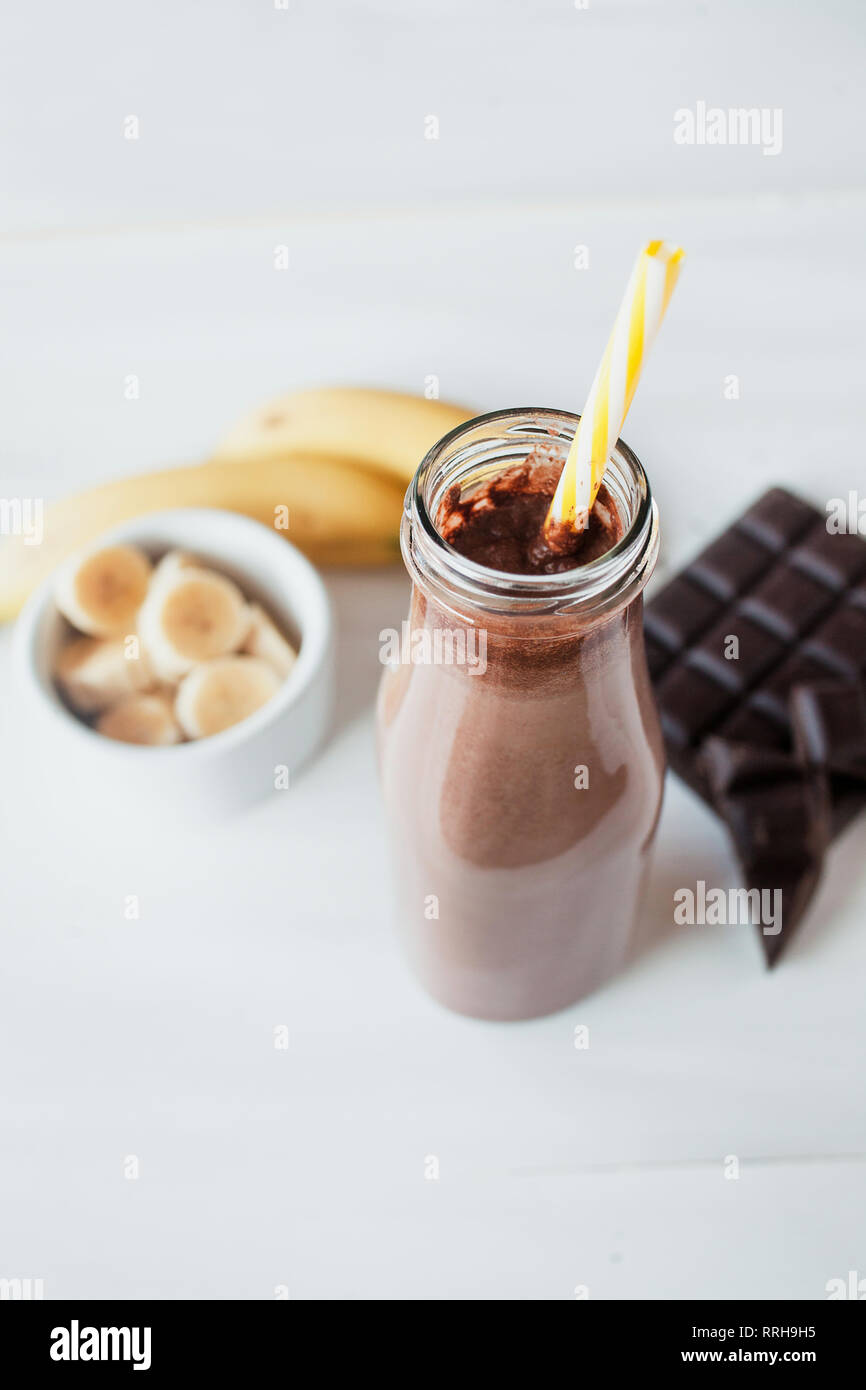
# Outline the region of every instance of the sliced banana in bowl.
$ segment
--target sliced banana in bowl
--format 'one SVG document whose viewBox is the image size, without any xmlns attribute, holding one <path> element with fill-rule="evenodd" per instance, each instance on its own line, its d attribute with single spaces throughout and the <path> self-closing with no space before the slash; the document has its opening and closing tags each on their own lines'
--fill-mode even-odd
<svg viewBox="0 0 866 1390">
<path fill-rule="evenodd" d="M 126 697 L 152 688 L 156 681 L 151 666 L 141 652 L 139 643 L 133 650 L 123 637 L 105 638 L 79 636 L 71 638 L 59 651 L 55 669 L 56 680 L 67 703 L 74 712 L 84 717 L 100 713 Z"/>
<path fill-rule="evenodd" d="M 169 695 L 159 692 L 129 696 L 117 702 L 101 714 L 95 726 L 100 734 L 118 741 L 150 747 L 175 746 L 183 740 L 183 732 L 175 716 L 174 703 Z"/>
<path fill-rule="evenodd" d="M 140 548 L 129 545 L 107 545 L 92 548 L 80 555 L 73 557 L 60 568 L 55 585 L 56 606 L 77 631 L 93 636 L 109 636 L 126 631 L 133 622 L 147 595 L 152 573 L 152 563 Z"/>
<path fill-rule="evenodd" d="M 66 563 L 55 584 L 55 604 L 75 633 L 58 653 L 54 678 L 70 708 L 82 718 L 98 715 L 92 727 L 114 740 L 149 746 L 170 746 L 220 733 L 254 714 L 276 694 L 297 660 L 297 650 L 260 603 L 248 602 L 239 585 L 211 565 L 188 552 L 172 550 L 154 562 L 141 548 L 126 544 L 93 548 Z"/>
<path fill-rule="evenodd" d="M 297 652 L 266 612 L 257 603 L 249 604 L 250 627 L 242 647 L 243 652 L 262 659 L 283 678 L 288 677 L 297 659 Z"/>
<path fill-rule="evenodd" d="M 187 737 L 195 739 L 213 736 L 248 718 L 267 703 L 277 693 L 282 679 L 267 662 L 255 656 L 240 654 L 219 657 L 197 665 L 181 680 L 175 704 L 176 715 Z"/>
<path fill-rule="evenodd" d="M 179 680 L 198 664 L 237 651 L 247 636 L 251 623 L 249 608 L 240 590 L 233 582 L 214 570 L 197 565 L 178 567 L 174 574 L 165 575 L 148 591 L 138 614 L 138 629 L 153 669 L 165 681 Z"/>
<path fill-rule="evenodd" d="M 202 802 L 205 783 L 210 806 L 241 804 L 278 788 L 320 742 L 330 721 L 334 693 L 332 621 L 326 591 L 315 569 L 280 533 L 233 513 L 204 509 L 177 509 L 129 521 L 71 560 L 32 597 L 18 621 L 15 637 L 16 666 L 30 711 L 50 733 L 84 736 L 91 756 L 144 763 L 181 787 L 180 801 Z"/>
</svg>

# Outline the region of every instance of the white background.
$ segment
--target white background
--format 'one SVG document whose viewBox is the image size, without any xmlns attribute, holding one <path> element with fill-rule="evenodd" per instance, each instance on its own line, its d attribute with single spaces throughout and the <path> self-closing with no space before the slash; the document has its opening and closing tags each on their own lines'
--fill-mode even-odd
<svg viewBox="0 0 866 1390">
<path fill-rule="evenodd" d="M 580 407 L 637 245 L 650 235 L 682 241 L 690 259 L 625 432 L 649 469 L 663 516 L 662 572 L 669 572 L 770 483 L 789 483 L 819 504 L 866 483 L 862 458 L 866 125 L 861 94 L 866 22 L 858 1 L 693 3 L 442 0 L 430 4 L 173 0 L 42 2 L 7 17 L 0 47 L 3 163 L 0 493 L 54 496 L 110 476 L 202 457 L 239 413 L 288 386 L 350 381 L 422 391 L 425 375 L 439 375 L 442 394 L 486 408 L 530 403 Z M 395 946 L 371 733 L 380 631 L 405 615 L 406 579 L 397 572 L 329 577 L 339 623 L 339 714 L 332 741 L 290 792 L 215 830 L 177 822 L 167 805 L 146 837 L 126 827 L 121 805 L 83 824 L 62 766 L 38 782 L 10 700 L 2 708 L 0 1277 L 44 1278 L 46 1296 L 271 1297 L 277 1284 L 298 1298 L 571 1298 L 580 1284 L 595 1298 L 823 1298 L 828 1279 L 866 1270 L 863 1012 L 866 824 L 857 824 L 833 850 L 816 905 L 777 970 L 767 975 L 751 928 L 672 928 L 675 886 L 736 881 L 722 831 L 707 811 L 671 777 L 636 959 L 609 988 L 550 1020 L 502 1027 L 453 1018 L 425 999 L 406 973 Z M 783 108 L 783 151 L 674 145 L 674 110 L 707 104 Z M 0 688 L 10 686 L 7 630 L 0 634 Z M 273 271 L 274 245 L 290 246 L 290 271 Z M 140 895 L 141 921 L 124 921 L 126 895 Z M 590 1050 L 574 1050 L 575 1025 L 590 1026 Z M 141 378 L 140 400 L 124 399 L 125 375 Z M 122 139 L 126 116 L 139 116 L 140 140 Z M 424 140 L 426 115 L 439 116 L 440 140 Z M 574 246 L 589 247 L 589 270 L 574 270 Z M 289 1051 L 272 1046 L 277 1024 L 289 1026 Z M 440 1181 L 424 1181 L 426 1156 L 440 1160 Z M 740 1158 L 740 1180 L 725 1180 L 725 1156 Z M 729 373 L 740 378 L 740 399 L 722 397 Z M 125 1156 L 139 1158 L 140 1179 L 124 1180 Z"/>
</svg>

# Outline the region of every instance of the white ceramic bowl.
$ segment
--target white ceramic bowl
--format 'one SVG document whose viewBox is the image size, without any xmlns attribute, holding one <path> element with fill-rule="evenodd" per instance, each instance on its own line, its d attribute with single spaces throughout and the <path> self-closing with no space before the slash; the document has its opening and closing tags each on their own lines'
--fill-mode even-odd
<svg viewBox="0 0 866 1390">
<path fill-rule="evenodd" d="M 142 808 L 151 816 L 161 807 L 164 815 L 221 816 L 266 796 L 297 769 L 322 742 L 331 721 L 334 697 L 333 624 L 327 592 L 315 569 L 294 546 L 258 522 L 220 509 L 177 509 L 147 515 L 112 529 L 103 539 L 137 544 L 155 557 L 174 548 L 189 551 L 235 580 L 247 597 L 261 602 L 299 646 L 298 660 L 278 693 L 251 717 L 215 736 L 168 748 L 141 747 L 107 739 L 76 718 L 61 701 L 52 678 L 58 648 L 70 633 L 54 602 L 52 576 L 31 597 L 17 621 L 13 648 L 23 737 L 32 740 L 35 776 L 48 775 L 53 783 L 73 787 L 76 807 L 122 815 Z"/>
</svg>

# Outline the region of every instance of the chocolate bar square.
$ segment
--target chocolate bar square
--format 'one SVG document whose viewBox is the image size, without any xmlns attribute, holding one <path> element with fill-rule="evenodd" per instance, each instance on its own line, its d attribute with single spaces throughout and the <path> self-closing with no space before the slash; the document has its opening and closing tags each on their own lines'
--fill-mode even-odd
<svg viewBox="0 0 866 1390">
<path fill-rule="evenodd" d="M 787 645 L 739 613 L 729 612 L 713 625 L 697 645 L 691 647 L 686 658 L 687 664 L 707 673 L 725 687 L 734 691 L 743 691 L 753 685 L 764 672 L 779 662 L 787 650 Z"/>
<path fill-rule="evenodd" d="M 688 576 L 723 601 L 728 601 L 755 583 L 773 564 L 774 554 L 766 545 L 734 527 L 708 546 L 691 564 Z"/>
<path fill-rule="evenodd" d="M 791 553 L 790 558 L 792 566 L 811 575 L 835 590 L 841 590 L 862 576 L 866 570 L 866 543 L 855 533 L 829 533 L 824 519 L 819 517 Z"/>
<path fill-rule="evenodd" d="M 826 664 L 826 666 L 844 676 L 855 678 L 866 671 L 866 613 L 850 604 L 843 604 L 834 610 L 828 618 L 809 636 L 804 644 L 805 653 Z"/>
<path fill-rule="evenodd" d="M 662 726 L 665 738 L 679 750 L 694 744 L 701 735 L 710 729 L 731 706 L 734 700 L 733 693 L 705 674 L 678 663 L 663 676 L 657 690 L 659 700 Z"/>
<path fill-rule="evenodd" d="M 718 727 L 718 737 L 729 743 L 739 743 L 782 751 L 790 748 L 790 737 L 787 729 L 782 723 L 747 705 L 740 705 Z"/>
<path fill-rule="evenodd" d="M 774 551 L 780 552 L 789 547 L 815 522 L 816 510 L 812 506 L 793 494 L 779 487 L 769 490 L 750 507 L 739 520 L 738 527 Z"/>
<path fill-rule="evenodd" d="M 673 652 L 679 652 L 694 637 L 702 632 L 721 610 L 721 602 L 685 577 L 678 577 L 669 583 L 647 611 L 645 617 L 645 630 L 663 646 Z"/>
<path fill-rule="evenodd" d="M 781 723 L 785 727 L 789 727 L 789 696 L 794 685 L 825 681 L 833 674 L 823 662 L 799 649 L 795 649 L 782 664 L 773 671 L 750 695 L 750 704 Z"/>
<path fill-rule="evenodd" d="M 774 568 L 741 600 L 740 611 L 783 641 L 792 642 L 813 626 L 818 619 L 831 607 L 834 601 L 833 593 L 825 585 L 783 561 Z"/>
</svg>

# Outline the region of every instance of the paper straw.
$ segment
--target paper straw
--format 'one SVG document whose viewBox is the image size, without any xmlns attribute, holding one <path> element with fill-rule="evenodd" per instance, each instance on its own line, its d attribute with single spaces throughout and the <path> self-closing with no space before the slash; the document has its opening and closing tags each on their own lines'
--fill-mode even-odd
<svg viewBox="0 0 866 1390">
<path fill-rule="evenodd" d="M 639 253 L 603 356 L 601 360 L 545 522 L 545 531 L 559 523 L 574 531 L 583 531 L 636 389 L 644 363 L 667 308 L 680 271 L 684 250 L 659 240 L 649 242 Z"/>
</svg>

